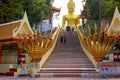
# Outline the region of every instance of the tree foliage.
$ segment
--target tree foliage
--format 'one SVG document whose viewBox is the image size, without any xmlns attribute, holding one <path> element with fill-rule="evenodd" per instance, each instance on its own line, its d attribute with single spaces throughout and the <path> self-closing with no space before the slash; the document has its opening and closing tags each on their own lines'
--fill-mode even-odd
<svg viewBox="0 0 120 80">
<path fill-rule="evenodd" d="M 88 20 L 86 25 L 84 29 L 88 30 L 86 29 L 88 29 L 88 24 L 89 26 L 92 31 L 93 34 L 94 32 L 95 24 L 94 26 L 95 23 L 99 24 L 97 23 L 99 19 L 99 12 L 100 14 L 99 9 L 99 1 L 101 1 L 101 19 L 110 23 L 113 17 L 114 11 L 115 11 L 115 7 L 117 6 L 120 12 L 120 0 L 87 0 L 86 7 L 87 5 L 87 11 L 88 9 L 87 15 L 91 15 L 90 16 Z M 118 44 L 120 44 L 120 43 L 115 44 L 119 47 Z M 97 28 L 99 32 L 99 27 L 97 27 Z"/>
<path fill-rule="evenodd" d="M 113 16 L 114 11 L 116 6 L 118 6 L 119 10 L 120 8 L 120 4 L 119 0 L 101 0 L 101 18 L 103 19 L 107 19 L 111 20 Z M 98 20 L 99 14 L 99 0 L 87 0 L 87 4 L 88 14 L 89 14 L 91 19 L 96 20 Z"/>
<path fill-rule="evenodd" d="M 23 6 L 20 4 L 22 4 L 22 0 L 18 1 L 19 0 L 1 0 L 0 5 L 0 23 L 3 23 L 15 20 L 17 20 L 19 17 L 20 19 L 23 14 Z"/>
<path fill-rule="evenodd" d="M 90 15 L 90 18 L 94 20 L 94 19 L 97 20 L 98 20 L 99 11 L 97 10 L 99 10 L 98 1 L 96 0 L 89 0 L 87 1 L 87 5 L 88 13 L 86 14 Z"/>
<path fill-rule="evenodd" d="M 113 16 L 114 12 L 116 6 L 120 8 L 120 5 L 117 4 L 120 4 L 119 2 L 116 1 L 118 0 L 110 0 L 108 1 L 103 1 L 103 5 L 102 9 L 103 11 L 102 12 L 102 16 L 104 19 L 108 19 L 111 20 Z"/>
<path fill-rule="evenodd" d="M 22 18 L 25 11 L 26 11 L 31 25 L 34 23 L 37 24 L 43 20 L 44 19 L 48 18 L 51 12 L 52 5 L 50 4 L 50 0 L 1 0 L 0 3 L 0 24 L 3 23 L 12 21 L 17 20 Z"/>
</svg>

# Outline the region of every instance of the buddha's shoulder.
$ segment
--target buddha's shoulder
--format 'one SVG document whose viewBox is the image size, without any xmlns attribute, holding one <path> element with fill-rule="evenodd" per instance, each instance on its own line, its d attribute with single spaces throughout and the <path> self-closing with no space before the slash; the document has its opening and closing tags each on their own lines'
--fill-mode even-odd
<svg viewBox="0 0 120 80">
<path fill-rule="evenodd" d="M 69 16 L 67 15 L 69 14 L 65 14 L 65 15 L 62 16 L 64 17 Z"/>
<path fill-rule="evenodd" d="M 75 14 L 74 15 L 75 17 L 79 17 L 79 15 Z"/>
<path fill-rule="evenodd" d="M 71 14 L 66 14 L 62 16 L 65 18 L 72 16 L 72 17 L 75 16 L 73 17 L 78 18 L 80 16 L 75 14 L 69 15 Z"/>
<path fill-rule="evenodd" d="M 78 16 L 74 14 L 64 14 L 63 16 L 65 17 L 66 16 Z"/>
</svg>

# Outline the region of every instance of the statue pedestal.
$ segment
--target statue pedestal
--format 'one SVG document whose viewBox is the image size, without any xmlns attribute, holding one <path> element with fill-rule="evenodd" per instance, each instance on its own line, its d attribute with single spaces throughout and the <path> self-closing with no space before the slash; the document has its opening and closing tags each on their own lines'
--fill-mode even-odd
<svg viewBox="0 0 120 80">
<path fill-rule="evenodd" d="M 95 61 L 97 62 L 96 67 L 96 72 L 99 72 L 100 70 L 99 66 L 101 58 L 102 57 L 94 57 Z"/>
<path fill-rule="evenodd" d="M 40 59 L 36 61 L 35 59 L 34 64 L 34 73 L 36 73 L 40 71 L 40 63 L 41 59 Z"/>
<path fill-rule="evenodd" d="M 96 67 L 96 72 L 100 72 L 99 63 L 100 62 L 97 62 Z"/>
<path fill-rule="evenodd" d="M 35 63 L 34 66 L 34 72 L 36 73 L 40 71 L 40 61 L 39 63 Z"/>
</svg>

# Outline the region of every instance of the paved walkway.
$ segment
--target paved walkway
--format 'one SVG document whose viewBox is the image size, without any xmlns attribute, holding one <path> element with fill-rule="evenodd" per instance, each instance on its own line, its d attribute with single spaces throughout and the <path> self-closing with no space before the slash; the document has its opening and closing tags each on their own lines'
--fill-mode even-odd
<svg viewBox="0 0 120 80">
<path fill-rule="evenodd" d="M 15 78 L 11 77 L 0 77 L 0 80 L 120 80 L 120 78 L 103 78 L 105 79 L 101 78 L 82 78 L 76 77 L 78 78 L 74 77 L 65 77 L 59 78 L 57 77 L 53 78 L 55 77 L 49 78 L 51 77 L 47 78 L 49 77 L 45 78 L 36 78 L 24 77 L 20 78 L 20 77 Z"/>
</svg>

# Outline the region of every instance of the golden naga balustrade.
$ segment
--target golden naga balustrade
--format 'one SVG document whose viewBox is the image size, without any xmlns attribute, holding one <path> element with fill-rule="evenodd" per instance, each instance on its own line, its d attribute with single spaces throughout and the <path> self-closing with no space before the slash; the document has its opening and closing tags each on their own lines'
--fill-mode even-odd
<svg viewBox="0 0 120 80">
<path fill-rule="evenodd" d="M 88 26 L 87 34 L 86 36 L 85 32 L 83 28 L 81 32 L 78 26 L 77 30 L 78 34 L 78 35 L 81 41 L 81 42 L 87 50 L 93 57 L 95 60 L 95 61 L 99 63 L 112 48 L 117 42 L 119 39 L 120 41 L 120 28 L 119 30 L 120 26 L 120 14 L 117 7 L 116 7 L 112 21 L 109 27 L 105 27 L 103 31 L 102 26 L 98 32 L 95 26 L 94 31 L 94 32 L 95 33 L 91 34 L 91 30 Z"/>
<path fill-rule="evenodd" d="M 39 62 L 42 57 L 51 47 L 53 43 L 52 36 L 52 34 L 49 35 L 51 36 L 47 36 L 47 33 L 44 33 L 44 35 L 41 34 L 37 35 L 36 31 L 33 35 L 29 34 L 30 35 L 27 35 L 23 33 L 24 34 L 19 34 L 18 37 L 19 37 L 18 46 L 26 51 L 33 60 L 33 62 L 37 63 L 38 62 Z"/>
<path fill-rule="evenodd" d="M 103 31 L 102 30 L 101 28 L 99 32 L 98 33 L 95 27 L 94 33 L 92 36 L 90 28 L 88 31 L 88 36 L 86 36 L 84 32 L 82 32 L 83 38 L 83 44 L 84 46 L 94 58 L 96 62 L 100 62 L 102 59 L 102 58 L 106 57 L 105 56 L 112 48 L 117 42 L 120 38 L 120 32 L 116 37 L 112 32 L 111 34 L 107 34 L 107 29 Z"/>
</svg>

